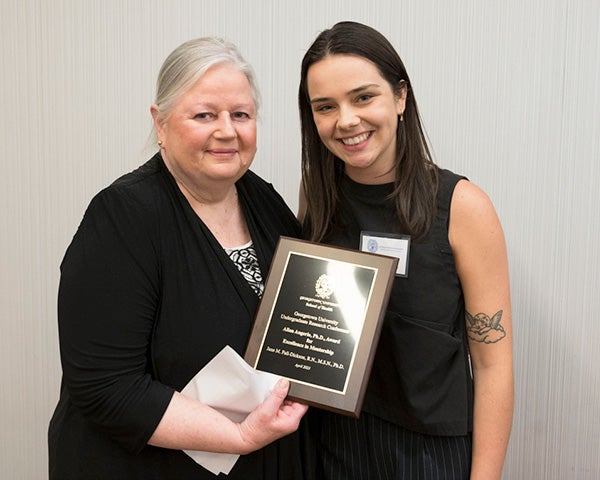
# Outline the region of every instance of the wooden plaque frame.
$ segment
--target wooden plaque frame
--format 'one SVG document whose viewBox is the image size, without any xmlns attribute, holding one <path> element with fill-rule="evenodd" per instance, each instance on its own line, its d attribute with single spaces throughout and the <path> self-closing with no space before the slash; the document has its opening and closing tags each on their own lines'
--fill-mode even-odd
<svg viewBox="0 0 600 480">
<path fill-rule="evenodd" d="M 289 238 L 280 237 L 257 312 L 244 359 L 254 368 L 286 377 L 290 380 L 289 398 L 311 405 L 358 418 L 361 408 L 398 262 L 396 258 Z"/>
</svg>

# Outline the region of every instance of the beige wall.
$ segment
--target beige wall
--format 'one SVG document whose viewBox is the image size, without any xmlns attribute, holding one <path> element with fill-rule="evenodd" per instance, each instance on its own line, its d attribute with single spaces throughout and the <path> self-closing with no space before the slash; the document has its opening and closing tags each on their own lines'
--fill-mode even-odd
<svg viewBox="0 0 600 480">
<path fill-rule="evenodd" d="M 513 434 L 505 471 L 506 479 L 593 479 L 599 472 L 598 444 L 600 393 L 600 324 L 599 193 L 600 167 L 600 3 L 595 0 L 472 1 L 388 0 L 369 2 L 354 0 L 253 1 L 201 0 L 0 0 L 0 143 L 2 150 L 0 185 L 0 425 L 0 478 L 39 479 L 47 477 L 46 427 L 57 399 L 60 377 L 56 321 L 56 294 L 60 260 L 91 196 L 116 177 L 143 162 L 150 125 L 149 111 L 157 70 L 168 51 L 189 38 L 213 34 L 225 36 L 237 43 L 257 70 L 264 101 L 255 170 L 274 183 L 295 210 L 299 175 L 299 140 L 296 97 L 300 57 L 317 32 L 339 20 L 352 19 L 371 24 L 389 37 L 406 61 L 439 165 L 467 175 L 490 194 L 503 221 L 510 254 L 515 327 L 516 409 Z"/>
</svg>

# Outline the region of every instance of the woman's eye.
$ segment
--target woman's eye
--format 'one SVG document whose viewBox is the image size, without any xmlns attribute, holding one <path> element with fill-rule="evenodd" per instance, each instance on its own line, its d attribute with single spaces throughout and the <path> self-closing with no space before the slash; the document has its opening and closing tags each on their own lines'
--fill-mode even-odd
<svg viewBox="0 0 600 480">
<path fill-rule="evenodd" d="M 319 105 L 321 106 L 316 106 L 314 107 L 314 111 L 320 113 L 325 113 L 329 112 L 332 108 L 332 106 L 328 105 Z"/>
<path fill-rule="evenodd" d="M 251 119 L 250 114 L 249 114 L 245 112 L 234 112 L 232 115 L 233 118 L 237 120 L 242 120 Z"/>
<path fill-rule="evenodd" d="M 213 114 L 209 112 L 202 112 L 195 115 L 195 118 L 202 120 L 206 120 L 214 118 L 214 114 Z"/>
<path fill-rule="evenodd" d="M 373 98 L 373 95 L 369 94 L 362 94 L 364 95 L 360 95 L 357 100 L 359 101 L 357 102 L 366 102 Z"/>
</svg>

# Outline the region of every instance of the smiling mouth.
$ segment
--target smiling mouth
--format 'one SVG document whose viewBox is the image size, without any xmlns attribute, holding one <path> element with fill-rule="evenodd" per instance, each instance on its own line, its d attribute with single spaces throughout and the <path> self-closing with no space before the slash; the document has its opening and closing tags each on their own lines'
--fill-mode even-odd
<svg viewBox="0 0 600 480">
<path fill-rule="evenodd" d="M 237 152 L 236 151 L 235 149 L 212 149 L 208 151 L 213 155 L 218 156 L 228 156 L 233 155 Z"/>
<path fill-rule="evenodd" d="M 366 140 L 370 137 L 371 133 L 372 132 L 366 132 L 353 137 L 345 138 L 341 138 L 340 141 L 345 145 L 349 146 L 353 146 L 358 144 Z"/>
</svg>

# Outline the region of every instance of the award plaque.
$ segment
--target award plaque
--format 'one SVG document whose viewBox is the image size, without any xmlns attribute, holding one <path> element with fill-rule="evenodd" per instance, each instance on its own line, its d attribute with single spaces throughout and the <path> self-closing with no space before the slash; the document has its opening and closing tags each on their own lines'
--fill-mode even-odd
<svg viewBox="0 0 600 480">
<path fill-rule="evenodd" d="M 277 246 L 244 358 L 253 368 L 285 377 L 290 380 L 289 398 L 311 405 L 355 417 L 359 416 L 379 336 L 398 262 L 396 258 L 289 238 L 281 237 Z"/>
</svg>

